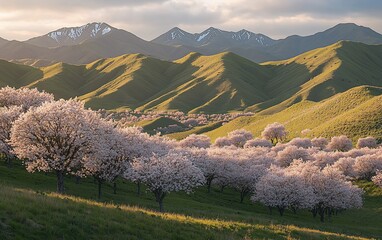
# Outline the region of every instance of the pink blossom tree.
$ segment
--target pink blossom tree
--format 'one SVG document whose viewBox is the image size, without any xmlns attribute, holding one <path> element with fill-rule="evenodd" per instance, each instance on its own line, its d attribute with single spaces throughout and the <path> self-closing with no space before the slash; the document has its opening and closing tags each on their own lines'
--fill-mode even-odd
<svg viewBox="0 0 382 240">
<path fill-rule="evenodd" d="M 354 168 L 355 160 L 354 158 L 350 157 L 345 157 L 337 160 L 333 165 L 333 167 L 337 169 L 344 175 L 348 178 L 351 179 L 355 177 L 356 175 Z"/>
<path fill-rule="evenodd" d="M 378 171 L 376 175 L 372 178 L 373 183 L 381 188 L 382 188 L 382 171 Z"/>
<path fill-rule="evenodd" d="M 220 147 L 220 148 L 222 147 L 229 146 L 233 145 L 233 142 L 227 137 L 218 137 L 215 141 L 213 146 L 216 147 Z"/>
<path fill-rule="evenodd" d="M 248 160 L 240 160 L 242 161 L 238 161 L 235 165 L 237 165 L 232 169 L 234 170 L 232 174 L 233 175 L 232 186 L 237 190 L 240 192 L 240 203 L 243 203 L 244 198 L 249 194 L 254 191 L 254 187 L 261 177 L 266 174 L 266 169 L 267 169 L 264 165 L 258 164 L 260 165 L 254 165 L 252 161 Z"/>
<path fill-rule="evenodd" d="M 17 89 L 10 87 L 5 87 L 0 89 L 0 107 L 9 106 L 21 106 L 23 109 L 25 111 L 33 106 L 36 107 L 40 105 L 45 102 L 53 101 L 54 99 L 53 95 L 45 92 L 40 92 L 36 89 L 23 88 Z"/>
<path fill-rule="evenodd" d="M 244 148 L 263 147 L 270 148 L 274 145 L 269 141 L 264 139 L 256 138 L 255 139 L 249 140 L 245 143 Z"/>
<path fill-rule="evenodd" d="M 360 208 L 362 205 L 362 197 L 363 191 L 359 187 L 353 186 L 351 182 L 345 180 L 345 178 L 339 170 L 333 167 L 327 167 L 318 173 L 313 175 L 312 176 L 309 182 L 313 188 L 316 199 L 316 203 L 312 213 L 316 214 L 318 213 L 322 222 L 324 221 L 325 213 L 330 218 L 333 212 L 337 210 L 343 210 L 353 208 Z"/>
<path fill-rule="evenodd" d="M 98 198 L 101 198 L 102 192 L 102 184 L 105 182 L 115 183 L 115 180 L 125 172 L 128 162 L 131 158 L 129 148 L 131 143 L 124 136 L 124 131 L 118 128 L 114 128 L 114 124 L 111 122 L 101 121 L 94 130 L 93 134 L 97 137 L 98 141 L 93 145 L 94 151 L 84 157 L 83 162 L 84 167 L 83 171 L 85 175 L 93 176 L 97 180 L 98 186 Z M 114 185 L 114 193 L 116 193 L 116 185 Z"/>
<path fill-rule="evenodd" d="M 312 143 L 310 139 L 308 138 L 295 138 L 291 140 L 288 144 L 289 145 L 295 146 L 301 148 L 308 148 L 312 147 Z"/>
<path fill-rule="evenodd" d="M 275 122 L 276 123 L 269 124 L 267 125 L 261 134 L 261 136 L 265 139 L 269 140 L 274 144 L 278 142 L 282 141 L 286 138 L 287 134 L 287 132 L 285 128 L 282 124 Z"/>
<path fill-rule="evenodd" d="M 327 147 L 328 143 L 328 140 L 326 138 L 322 137 L 316 137 L 311 140 L 312 144 L 312 146 L 317 148 L 321 150 L 323 150 Z"/>
<path fill-rule="evenodd" d="M 367 155 L 357 157 L 355 158 L 355 162 L 353 166 L 354 170 L 356 174 L 357 178 L 361 179 L 370 180 L 377 172 L 377 171 L 382 169 L 382 157 L 381 153 L 377 154 Z"/>
<path fill-rule="evenodd" d="M 198 168 L 184 156 L 178 152 L 170 151 L 168 154 L 160 156 L 154 154 L 148 158 L 137 158 L 132 162 L 130 167 L 125 174 L 125 177 L 137 181 L 138 178 L 141 182 L 145 183 L 149 190 L 154 193 L 155 198 L 159 205 L 159 209 L 162 213 L 164 211 L 163 204 L 163 200 L 168 193 L 173 192 L 183 191 L 190 193 L 193 188 L 203 185 L 205 181 L 203 174 L 199 168 Z"/>
<path fill-rule="evenodd" d="M 252 133 L 246 130 L 242 129 L 238 129 L 228 133 L 228 137 L 234 146 L 243 148 L 242 147 L 246 144 L 245 143 L 248 141 L 252 139 L 253 139 L 253 137 Z"/>
<path fill-rule="evenodd" d="M 305 162 L 298 160 L 292 163 L 288 169 L 291 172 L 302 177 L 304 182 L 313 188 L 313 192 L 315 203 L 311 210 L 314 216 L 319 215 L 322 222 L 326 215 L 330 217 L 333 212 L 353 208 L 360 208 L 362 205 L 362 196 L 363 192 L 362 189 L 352 185 L 351 181 L 346 181 L 345 177 L 336 167 L 328 166 L 321 170 L 311 161 Z"/>
<path fill-rule="evenodd" d="M 188 147 L 205 148 L 209 148 L 211 144 L 211 141 L 209 137 L 205 135 L 201 135 L 191 134 L 184 139 L 178 142 L 179 147 Z"/>
<path fill-rule="evenodd" d="M 312 158 L 310 154 L 309 154 L 307 150 L 303 148 L 299 148 L 295 146 L 287 146 L 284 150 L 280 151 L 277 155 L 276 160 L 279 166 L 284 167 L 285 167 L 289 166 L 292 162 L 294 160 L 301 159 L 305 161 L 313 159 Z"/>
<path fill-rule="evenodd" d="M 371 136 L 364 138 L 359 138 L 356 146 L 358 148 L 376 148 L 378 146 L 377 141 L 374 137 L 369 137 Z"/>
<path fill-rule="evenodd" d="M 64 176 L 67 174 L 79 174 L 82 168 L 82 159 L 93 150 L 92 147 L 97 140 L 92 129 L 99 121 L 99 116 L 93 111 L 84 109 L 83 103 L 73 100 L 60 100 L 56 102 L 48 102 L 39 107 L 31 109 L 16 120 L 11 130 L 11 135 L 10 142 L 18 158 L 23 159 L 28 172 L 41 171 L 49 172 L 54 171 L 57 177 L 57 192 L 64 193 Z"/>
<path fill-rule="evenodd" d="M 331 140 L 328 145 L 328 149 L 332 151 L 338 151 L 345 152 L 351 150 L 353 146 L 352 143 L 352 142 L 349 138 L 344 135 L 340 136 L 336 136 L 331 138 Z"/>
<path fill-rule="evenodd" d="M 254 194 L 251 199 L 251 200 L 255 202 L 257 201 L 261 203 L 270 208 L 275 207 L 277 208 L 281 216 L 283 216 L 285 209 L 290 208 L 295 211 L 299 208 L 308 208 L 312 207 L 315 201 L 312 187 L 308 186 L 299 175 L 293 174 L 289 174 L 289 172 L 284 169 L 274 166 L 270 168 L 267 174 L 262 177 L 255 186 L 255 190 Z"/>
<path fill-rule="evenodd" d="M 19 106 L 12 106 L 8 107 L 1 107 L 0 110 L 0 152 L 5 155 L 6 161 L 9 167 L 11 163 L 11 159 L 14 158 L 14 153 L 13 155 L 12 147 L 9 143 L 11 133 L 11 129 L 13 124 L 18 118 L 22 113 L 22 108 Z"/>
<path fill-rule="evenodd" d="M 118 132 L 123 135 L 125 143 L 123 146 L 125 147 L 126 154 L 130 159 L 139 158 L 150 158 L 154 152 L 157 156 L 161 156 L 165 155 L 172 149 L 176 146 L 176 142 L 167 138 L 156 135 L 150 136 L 149 134 L 142 132 L 142 128 L 132 127 L 127 127 L 125 128 L 120 128 Z M 137 184 L 137 194 L 140 195 L 141 191 L 141 183 L 139 178 L 134 179 L 129 179 Z M 122 175 L 125 176 L 125 174 Z"/>
</svg>

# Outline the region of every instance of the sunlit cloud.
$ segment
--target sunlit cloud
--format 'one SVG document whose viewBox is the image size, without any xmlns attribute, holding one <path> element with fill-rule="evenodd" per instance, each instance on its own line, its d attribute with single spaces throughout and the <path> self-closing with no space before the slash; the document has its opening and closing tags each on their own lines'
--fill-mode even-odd
<svg viewBox="0 0 382 240">
<path fill-rule="evenodd" d="M 150 40 L 173 27 L 178 26 L 189 32 L 199 32 L 211 26 L 227 30 L 237 31 L 244 28 L 254 32 L 266 34 L 274 38 L 282 38 L 293 34 L 306 35 L 327 29 L 341 22 L 353 22 L 357 24 L 370 27 L 377 31 L 382 32 L 381 18 L 382 14 L 382 1 L 376 0 L 324 0 L 320 1 L 306 0 L 213 0 L 209 1 L 197 0 L 86 0 L 79 1 L 75 0 L 58 1 L 44 0 L 14 0 L 10 1 L 0 0 L 0 36 L 7 39 L 14 39 L 23 40 L 46 33 L 65 26 L 79 26 L 91 22 L 106 22 L 115 27 L 127 30 L 145 39 Z"/>
</svg>

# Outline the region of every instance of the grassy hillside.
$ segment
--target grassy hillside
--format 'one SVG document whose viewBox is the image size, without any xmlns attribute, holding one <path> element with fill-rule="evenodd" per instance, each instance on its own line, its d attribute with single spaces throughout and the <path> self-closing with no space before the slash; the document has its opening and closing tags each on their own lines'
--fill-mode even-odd
<svg viewBox="0 0 382 240">
<path fill-rule="evenodd" d="M 157 207 L 151 192 L 144 192 L 139 196 L 135 193 L 136 185 L 119 180 L 117 194 L 113 194 L 111 186 L 105 185 L 102 201 L 96 200 L 97 188 L 92 179 L 84 179 L 77 185 L 74 178 L 66 178 L 66 191 L 68 195 L 58 195 L 54 193 L 55 187 L 55 176 L 51 174 L 35 173 L 31 174 L 26 172 L 19 162 L 15 162 L 13 168 L 7 168 L 2 160 L 0 166 L 0 239 L 85 239 L 213 239 L 366 239 L 382 237 L 381 218 L 382 191 L 366 181 L 360 183 L 367 191 L 364 208 L 359 210 L 350 210 L 333 217 L 330 221 L 322 223 L 317 219 L 312 218 L 311 213 L 302 211 L 296 215 L 291 212 L 286 212 L 285 216 L 281 217 L 277 214 L 271 215 L 265 207 L 250 203 L 248 198 L 240 205 L 239 200 L 239 193 L 227 188 L 222 194 L 215 188 L 209 195 L 204 188 L 197 189 L 193 194 L 173 193 L 168 195 L 165 200 L 165 208 L 168 213 L 162 214 L 156 212 Z"/>
<path fill-rule="evenodd" d="M 138 122 L 134 123 L 135 126 L 139 126 L 142 127 L 144 131 L 151 134 L 155 134 L 156 133 L 155 130 L 159 128 L 163 128 L 167 127 L 171 125 L 176 125 L 182 128 L 186 128 L 187 127 L 183 124 L 177 121 L 170 118 L 164 117 L 158 117 L 158 118 L 151 120 L 145 120 Z"/>
<path fill-rule="evenodd" d="M 74 65 L 59 63 L 54 64 L 47 67 L 35 68 L 9 63 L 4 61 L 0 62 L 0 85 L 22 86 L 35 87 L 54 93 L 57 98 L 68 98 L 76 96 L 85 101 L 88 107 L 109 109 L 168 110 L 179 110 L 185 112 L 191 112 L 222 113 L 236 111 L 248 111 L 259 112 L 265 110 L 269 113 L 275 113 L 303 100 L 318 102 L 357 86 L 369 85 L 374 86 L 382 86 L 382 49 L 382 45 L 368 45 L 350 42 L 340 42 L 330 46 L 305 53 L 289 60 L 265 63 L 260 65 L 232 53 L 222 53 L 211 56 L 202 56 L 196 53 L 192 53 L 174 62 L 169 62 L 147 57 L 141 54 L 124 55 L 116 58 L 102 59 L 86 65 Z"/>
<path fill-rule="evenodd" d="M 269 114 L 268 109 L 251 117 L 240 117 L 226 124 L 221 127 L 207 133 L 213 140 L 220 136 L 224 136 L 229 132 L 239 128 L 243 128 L 252 132 L 256 136 L 260 136 L 261 132 L 268 123 L 279 122 L 285 125 L 289 133 L 288 137 L 291 138 L 301 136 L 301 131 L 305 129 L 312 129 L 310 136 L 325 136 L 327 137 L 344 134 L 352 138 L 354 141 L 360 137 L 365 137 L 371 135 L 380 138 L 382 135 L 382 101 L 382 88 L 367 86 L 353 88 L 343 93 L 340 93 L 324 101 L 316 102 L 305 100 L 277 113 Z"/>
<path fill-rule="evenodd" d="M 207 132 L 211 131 L 220 127 L 221 125 L 222 127 L 222 122 L 216 122 L 205 125 L 194 127 L 192 129 L 185 131 L 178 132 L 165 135 L 167 136 L 174 139 L 179 140 L 183 139 L 192 134 L 203 134 Z"/>
</svg>

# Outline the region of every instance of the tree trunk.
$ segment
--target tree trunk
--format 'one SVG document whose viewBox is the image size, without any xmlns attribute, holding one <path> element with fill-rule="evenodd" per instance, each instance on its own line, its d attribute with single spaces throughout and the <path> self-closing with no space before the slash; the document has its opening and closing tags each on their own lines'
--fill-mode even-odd
<svg viewBox="0 0 382 240">
<path fill-rule="evenodd" d="M 211 191 L 211 187 L 213 178 L 212 177 L 208 177 L 207 180 L 207 185 L 208 193 L 212 192 Z"/>
<path fill-rule="evenodd" d="M 269 212 L 271 216 L 272 214 L 272 207 L 270 206 L 268 206 Z"/>
<path fill-rule="evenodd" d="M 318 210 L 318 214 L 320 215 L 320 221 L 323 222 L 324 222 L 325 211 L 326 210 L 320 207 Z"/>
<path fill-rule="evenodd" d="M 98 199 L 101 199 L 102 193 L 102 181 L 103 183 L 102 179 L 97 178 L 99 179 L 97 179 L 98 183 Z"/>
<path fill-rule="evenodd" d="M 210 193 L 211 191 L 211 181 L 207 180 L 207 189 L 208 191 L 206 192 Z"/>
<path fill-rule="evenodd" d="M 78 176 L 76 176 L 75 181 L 76 184 L 79 184 L 80 183 L 80 179 L 82 179 Z"/>
<path fill-rule="evenodd" d="M 295 207 L 291 207 L 292 210 L 294 214 L 297 214 L 297 208 Z"/>
<path fill-rule="evenodd" d="M 115 182 L 113 182 L 113 194 L 117 194 L 117 183 Z"/>
<path fill-rule="evenodd" d="M 317 214 L 317 208 L 313 208 L 311 211 L 314 218 L 316 218 Z"/>
<path fill-rule="evenodd" d="M 240 203 L 243 203 L 245 197 L 248 193 L 248 191 L 246 190 L 242 190 L 240 196 Z"/>
<path fill-rule="evenodd" d="M 220 192 L 223 192 L 225 187 L 225 185 L 222 185 L 220 189 Z"/>
<path fill-rule="evenodd" d="M 141 186 L 140 182 L 137 182 L 137 195 L 140 195 L 141 193 Z"/>
<path fill-rule="evenodd" d="M 282 216 L 283 216 L 285 208 L 283 207 L 277 207 L 281 217 Z"/>
<path fill-rule="evenodd" d="M 6 156 L 6 159 L 7 167 L 10 168 L 12 167 L 12 158 L 8 156 Z"/>
<path fill-rule="evenodd" d="M 65 193 L 64 192 L 64 173 L 61 169 L 61 171 L 56 171 L 57 181 L 57 192 L 61 194 Z"/>
<path fill-rule="evenodd" d="M 164 212 L 163 201 L 163 200 L 165 196 L 167 194 L 160 189 L 156 190 L 154 192 L 156 199 L 157 203 L 158 201 L 159 206 L 159 210 L 160 212 Z"/>
</svg>

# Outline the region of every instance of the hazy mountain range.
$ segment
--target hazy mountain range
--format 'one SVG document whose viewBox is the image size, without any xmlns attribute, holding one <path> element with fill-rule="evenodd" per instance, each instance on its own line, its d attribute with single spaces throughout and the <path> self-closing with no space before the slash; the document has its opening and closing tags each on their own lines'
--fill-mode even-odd
<svg viewBox="0 0 382 240">
<path fill-rule="evenodd" d="M 228 51 L 256 62 L 260 62 L 285 59 L 296 56 L 307 51 L 332 44 L 342 40 L 346 40 L 371 44 L 382 44 L 382 35 L 369 28 L 350 23 L 336 25 L 328 30 L 304 37 L 295 35 L 279 40 L 275 40 L 262 34 L 254 33 L 244 29 L 237 32 L 230 32 L 211 27 L 200 33 L 192 34 L 178 28 L 174 28 L 151 41 L 144 40 L 127 31 L 115 28 L 105 23 L 90 23 L 79 27 L 65 27 L 25 41 L 10 41 L 0 38 L 0 58 L 30 65 L 39 66 L 46 66 L 55 62 L 63 62 L 73 64 L 86 64 L 101 58 L 109 58 L 131 53 L 138 53 L 164 60 L 171 61 L 182 57 L 192 52 L 198 52 L 204 55 L 211 55 Z"/>
</svg>

